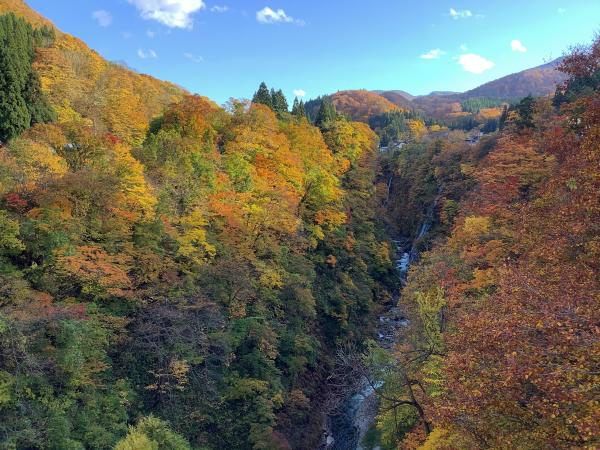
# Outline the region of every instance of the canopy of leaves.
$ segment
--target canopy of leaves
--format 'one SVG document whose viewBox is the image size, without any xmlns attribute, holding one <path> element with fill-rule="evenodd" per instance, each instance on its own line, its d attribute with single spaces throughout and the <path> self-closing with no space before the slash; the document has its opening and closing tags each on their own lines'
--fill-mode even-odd
<svg viewBox="0 0 600 450">
<path fill-rule="evenodd" d="M 75 120 L 85 120 L 98 130 L 112 133 L 130 144 L 140 144 L 143 140 L 150 121 L 162 112 L 170 103 L 179 99 L 185 94 L 184 90 L 170 83 L 159 81 L 149 76 L 140 74 L 105 60 L 79 40 L 55 29 L 51 23 L 31 9 L 21 0 L 0 0 L 0 13 L 13 13 L 35 26 L 37 52 L 28 52 L 28 66 L 33 61 L 34 72 L 40 76 L 24 77 L 28 80 L 29 91 L 28 102 L 36 122 L 45 121 L 48 108 L 38 101 L 32 102 L 43 92 L 48 99 L 49 105 L 57 112 L 59 122 L 71 122 Z M 23 49 L 33 41 L 19 34 L 19 46 Z M 18 67 L 21 74 L 25 74 L 20 62 L 12 71 Z M 1 47 L 4 52 L 9 51 L 5 42 Z M 21 114 L 21 122 L 25 123 L 25 116 Z M 19 111 L 12 107 L 9 111 Z M 3 57 L 1 61 L 9 61 Z"/>
<path fill-rule="evenodd" d="M 337 111 L 348 116 L 357 121 L 368 122 L 371 117 L 376 115 L 380 115 L 388 111 L 399 110 L 397 106 L 378 94 L 365 90 L 354 90 L 350 91 L 341 91 L 331 96 L 331 100 Z"/>
<path fill-rule="evenodd" d="M 600 286 L 598 282 L 598 224 L 600 220 L 598 193 L 600 93 L 592 78 L 598 70 L 599 39 L 589 47 L 578 49 L 564 60 L 562 69 L 570 78 L 558 92 L 564 94 L 557 110 L 548 99 L 527 98 L 507 115 L 501 135 L 481 143 L 478 148 L 462 151 L 460 171 L 476 185 L 463 192 L 459 208 L 446 202 L 439 219 L 443 222 L 450 220 L 449 236 L 435 244 L 412 272 L 404 295 L 411 315 L 411 338 L 405 348 L 398 349 L 398 360 L 424 388 L 417 395 L 425 417 L 437 428 L 428 437 L 419 426 L 403 438 L 405 447 L 440 448 L 595 448 L 598 444 L 600 418 L 597 397 L 600 338 L 596 321 Z M 434 285 L 444 300 L 437 314 L 429 294 Z M 450 188 L 445 180 L 442 195 Z"/>
<path fill-rule="evenodd" d="M 1 446 L 12 448 L 186 449 L 193 445 L 218 450 L 226 441 L 231 449 L 296 447 L 309 449 L 317 445 L 323 372 L 339 342 L 361 342 L 368 319 L 393 283 L 393 272 L 375 218 L 374 167 L 377 137 L 367 126 L 332 116 L 326 134 L 305 119 L 300 102 L 291 116 L 281 90 L 269 94 L 273 105 L 232 101 L 226 111 L 201 96 L 181 96 L 180 91 L 108 64 L 73 38 L 60 34 L 55 43 L 39 52 L 36 66 L 60 116 L 56 124 L 35 124 L 0 148 L 0 371 Z"/>
</svg>

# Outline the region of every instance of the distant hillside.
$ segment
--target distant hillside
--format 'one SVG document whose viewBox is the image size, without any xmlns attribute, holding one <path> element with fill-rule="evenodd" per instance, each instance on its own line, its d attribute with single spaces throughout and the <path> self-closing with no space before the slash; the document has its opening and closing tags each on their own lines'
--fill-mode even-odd
<svg viewBox="0 0 600 450">
<path fill-rule="evenodd" d="M 412 102 L 414 107 L 434 117 L 441 118 L 462 113 L 460 103 L 466 100 L 480 98 L 506 100 L 518 100 L 528 95 L 543 96 L 553 94 L 557 84 L 564 80 L 565 76 L 555 69 L 562 62 L 560 58 L 549 63 L 500 78 L 482 85 L 464 93 L 433 92 L 428 95 L 415 98 Z"/>
<path fill-rule="evenodd" d="M 373 90 L 372 92 L 376 93 L 380 95 L 386 93 L 392 93 L 397 94 L 407 99 L 407 100 L 411 100 L 417 97 L 405 91 L 401 90 Z"/>
<path fill-rule="evenodd" d="M 431 95 L 421 96 L 412 101 L 413 108 L 429 116 L 439 119 L 444 119 L 449 115 L 459 113 L 462 111 L 460 98 L 456 95 Z"/>
<path fill-rule="evenodd" d="M 365 122 L 372 116 L 381 114 L 388 111 L 398 109 L 400 107 L 382 96 L 370 91 L 364 90 L 349 90 L 347 91 L 340 91 L 330 97 L 338 112 L 348 115 L 354 120 Z"/>
<path fill-rule="evenodd" d="M 555 70 L 562 60 L 562 57 L 547 64 L 506 76 L 482 85 L 461 95 L 465 99 L 478 97 L 508 99 L 512 99 L 523 98 L 530 94 L 534 96 L 544 96 L 554 93 L 557 84 L 561 82 L 567 77 L 563 74 Z"/>
<path fill-rule="evenodd" d="M 398 94 L 409 100 L 411 100 L 417 97 L 405 91 L 401 90 L 392 90 L 387 92 Z"/>
<path fill-rule="evenodd" d="M 414 107 L 412 101 L 415 97 L 409 94 L 402 91 L 389 91 L 381 92 L 381 91 L 377 93 L 395 105 L 401 108 L 406 109 L 413 109 Z"/>
<path fill-rule="evenodd" d="M 433 91 L 428 95 L 431 96 L 442 96 L 459 95 L 460 93 L 461 92 L 449 91 Z"/>
<path fill-rule="evenodd" d="M 105 130 L 118 136 L 131 144 L 140 144 L 145 136 L 149 121 L 161 113 L 167 105 L 182 98 L 186 92 L 181 88 L 171 83 L 160 81 L 147 75 L 139 74 L 120 65 L 107 61 L 80 40 L 68 34 L 57 32 L 56 40 L 51 47 L 39 49 L 36 59 L 35 67 L 40 76 L 42 87 L 59 116 L 59 121 L 78 120 L 82 119 L 91 121 L 97 130 Z M 11 12 L 29 21 L 33 26 L 54 25 L 33 10 L 22 0 L 0 0 L 0 14 Z"/>
<path fill-rule="evenodd" d="M 462 108 L 461 103 L 470 99 L 518 100 L 530 94 L 534 96 L 543 96 L 551 94 L 555 91 L 557 84 L 564 80 L 564 75 L 556 70 L 562 59 L 560 58 L 549 63 L 500 78 L 463 93 L 448 91 L 434 91 L 427 95 L 421 96 L 414 96 L 403 90 L 374 91 L 354 90 L 338 92 L 331 97 L 338 110 L 349 115 L 356 120 L 366 121 L 370 117 L 391 109 L 391 105 L 397 108 L 416 111 L 437 119 L 446 119 L 468 114 Z M 318 109 L 320 99 L 308 103 L 309 108 Z"/>
</svg>

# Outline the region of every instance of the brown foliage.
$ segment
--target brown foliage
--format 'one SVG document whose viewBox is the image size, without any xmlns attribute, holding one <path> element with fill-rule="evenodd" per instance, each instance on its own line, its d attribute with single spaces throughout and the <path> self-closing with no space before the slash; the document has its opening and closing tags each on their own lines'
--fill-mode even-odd
<svg viewBox="0 0 600 450">
<path fill-rule="evenodd" d="M 332 96 L 332 102 L 339 113 L 346 114 L 354 120 L 368 122 L 370 117 L 394 110 L 399 110 L 400 108 L 385 98 L 375 93 L 365 90 L 351 90 L 349 91 L 340 91 Z"/>
<path fill-rule="evenodd" d="M 600 94 L 595 92 L 563 108 L 563 112 L 577 111 L 579 119 L 575 127 L 561 115 L 546 118 L 545 125 L 534 131 L 506 131 L 487 157 L 473 170 L 480 185 L 462 205 L 463 218 L 457 221 L 448 242 L 438 247 L 424 258 L 430 265 L 426 272 L 419 274 L 423 282 L 438 274 L 438 283 L 444 287 L 449 309 L 446 313 L 448 324 L 444 337 L 448 352 L 444 365 L 444 393 L 428 400 L 426 409 L 440 428 L 457 430 L 471 439 L 473 448 L 597 448 L 600 434 L 600 406 L 598 399 L 600 356 L 600 330 L 597 319 L 600 302 L 600 211 L 598 170 L 600 166 Z M 564 59 L 569 74 L 589 73 L 590 58 L 598 65 L 598 60 L 591 49 Z"/>
</svg>

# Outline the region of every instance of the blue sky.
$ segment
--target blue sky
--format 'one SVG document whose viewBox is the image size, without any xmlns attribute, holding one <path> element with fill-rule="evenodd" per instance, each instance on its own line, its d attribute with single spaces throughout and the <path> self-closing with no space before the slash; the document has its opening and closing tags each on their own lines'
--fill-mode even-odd
<svg viewBox="0 0 600 450">
<path fill-rule="evenodd" d="M 559 56 L 572 45 L 590 43 L 595 31 L 600 31 L 600 0 L 496 0 L 492 1 L 398 0 L 153 0 L 27 0 L 28 4 L 51 20 L 61 29 L 82 39 L 109 60 L 124 61 L 136 70 L 174 82 L 195 93 L 205 95 L 222 104 L 230 98 L 249 98 L 263 79 L 270 86 L 282 88 L 290 100 L 297 94 L 305 94 L 307 98 L 346 89 L 400 89 L 419 95 L 435 90 L 463 91 L 508 74 L 544 63 Z"/>
</svg>

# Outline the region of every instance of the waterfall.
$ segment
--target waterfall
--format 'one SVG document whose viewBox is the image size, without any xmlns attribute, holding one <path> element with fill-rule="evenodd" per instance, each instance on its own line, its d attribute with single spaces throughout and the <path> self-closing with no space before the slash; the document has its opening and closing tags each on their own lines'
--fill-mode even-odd
<svg viewBox="0 0 600 450">
<path fill-rule="evenodd" d="M 408 263 L 406 266 L 406 273 L 410 264 L 414 263 L 418 256 L 418 252 L 417 247 L 419 242 L 428 234 L 432 227 L 435 216 L 435 212 L 443 191 L 443 186 L 439 186 L 437 194 L 433 202 L 429 206 L 427 210 L 426 215 L 420 227 L 417 235 L 413 242 L 409 252 L 408 253 Z"/>
</svg>

